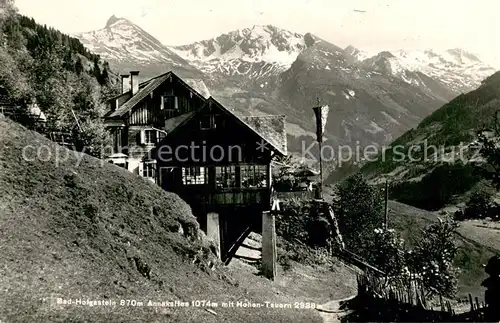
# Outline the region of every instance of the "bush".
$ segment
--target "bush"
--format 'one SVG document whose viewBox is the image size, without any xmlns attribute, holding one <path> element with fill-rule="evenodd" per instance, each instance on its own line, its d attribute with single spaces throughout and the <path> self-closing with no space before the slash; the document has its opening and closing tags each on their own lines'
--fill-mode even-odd
<svg viewBox="0 0 500 323">
<path fill-rule="evenodd" d="M 308 235 L 308 242 L 310 246 L 328 248 L 330 245 L 331 231 L 330 224 L 327 219 L 320 217 L 316 218 L 310 218 L 306 220 L 306 224 Z"/>
<path fill-rule="evenodd" d="M 307 225 L 307 221 L 311 213 L 311 207 L 310 202 L 308 202 L 296 199 L 292 199 L 284 202 L 281 207 L 282 209 L 276 220 L 276 231 L 278 236 L 282 237 L 286 240 L 291 241 L 298 240 L 304 243 L 308 243 Z"/>
<path fill-rule="evenodd" d="M 391 229 L 378 228 L 374 230 L 373 239 L 369 241 L 368 250 L 369 257 L 367 259 L 369 263 L 383 271 L 389 276 L 397 276 L 403 273 L 405 266 L 405 260 L 404 241 L 395 230 Z"/>
<path fill-rule="evenodd" d="M 480 189 L 480 190 L 473 192 L 470 197 L 466 205 L 464 212 L 464 219 L 483 219 L 487 217 L 491 208 L 493 207 L 492 194 L 484 189 Z"/>
<path fill-rule="evenodd" d="M 109 147 L 110 139 L 108 132 L 105 129 L 103 124 L 97 120 L 93 121 L 87 122 L 81 125 L 81 130 L 76 128 L 73 134 L 73 139 L 76 151 L 80 151 L 95 157 L 100 158 L 104 157 L 103 154 L 105 153 L 104 148 Z"/>
<path fill-rule="evenodd" d="M 317 211 L 310 201 L 293 199 L 284 202 L 282 206 L 282 210 L 277 218 L 276 225 L 277 235 L 290 242 L 297 241 L 312 247 L 328 247 L 331 236 L 331 230 L 330 225 L 327 219 L 319 215 Z"/>
<path fill-rule="evenodd" d="M 457 249 L 454 234 L 458 224 L 450 219 L 443 220 L 439 219 L 439 221 L 428 226 L 424 231 L 420 240 L 413 251 L 409 254 L 408 263 L 411 272 L 419 273 L 422 279 L 422 282 L 429 295 L 440 295 L 448 297 L 453 297 L 457 289 L 459 269 L 453 266 L 453 262 L 457 254 Z"/>
<path fill-rule="evenodd" d="M 380 192 L 368 184 L 361 174 L 355 174 L 336 187 L 338 200 L 333 206 L 338 216 L 339 228 L 347 248 L 357 253 L 367 259 L 369 255 L 369 245 L 373 238 L 375 230 L 383 221 L 383 200 Z"/>
</svg>

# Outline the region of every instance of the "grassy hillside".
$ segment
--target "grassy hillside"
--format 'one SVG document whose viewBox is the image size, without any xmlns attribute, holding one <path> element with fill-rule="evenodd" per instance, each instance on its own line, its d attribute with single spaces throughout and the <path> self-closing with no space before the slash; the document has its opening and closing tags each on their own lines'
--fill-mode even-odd
<svg viewBox="0 0 500 323">
<path fill-rule="evenodd" d="M 500 241 L 498 236 L 494 236 L 497 232 L 488 231 L 474 227 L 470 223 L 466 222 L 461 224 L 457 231 L 456 242 L 459 248 L 455 263 L 461 269 L 461 273 L 459 277 L 459 287 L 458 296 L 464 298 L 470 293 L 482 299 L 484 296 L 484 291 L 480 284 L 487 276 L 482 265 L 487 263 L 488 259 L 500 250 L 500 244 L 493 244 L 492 240 Z M 389 201 L 389 226 L 399 231 L 410 247 L 418 240 L 422 233 L 422 230 L 433 221 L 437 221 L 437 214 L 423 210 L 394 201 Z M 478 239 L 479 236 L 487 236 L 491 239 Z"/>
<path fill-rule="evenodd" d="M 43 137 L 0 116 L 0 257 L 3 261 L 0 270 L 0 320 L 8 322 L 208 322 L 314 322 L 322 320 L 311 310 L 236 308 L 213 308 L 215 315 L 202 308 L 119 306 L 120 299 L 146 302 L 208 300 L 214 302 L 248 300 L 261 302 L 277 300 L 275 292 L 249 291 L 241 286 L 213 261 L 213 257 L 188 206 L 175 195 L 171 194 L 125 170 L 85 155 L 66 150 L 48 141 Z M 57 297 L 68 299 L 110 300 L 118 302 L 117 306 L 56 305 Z M 67 160 L 55 159 L 55 155 L 68 156 Z M 151 268 L 149 278 L 143 268 Z M 36 156 L 36 149 L 42 147 L 40 156 Z"/>
<path fill-rule="evenodd" d="M 481 177 L 476 175 L 472 170 L 470 160 L 477 157 L 477 150 L 474 146 L 469 144 L 475 140 L 477 130 L 490 126 L 494 119 L 494 115 L 500 106 L 500 71 L 486 79 L 478 89 L 459 96 L 443 106 L 422 121 L 418 127 L 410 130 L 393 142 L 387 150 L 379 155 L 377 160 L 369 162 L 362 168 L 362 172 L 376 182 L 384 178 L 388 178 L 397 185 L 393 189 L 393 198 L 417 206 L 434 210 L 439 209 L 451 203 L 453 199 L 464 194 L 481 181 Z M 431 196 L 439 196 L 437 201 Z M 457 179 L 462 181 L 457 185 Z"/>
</svg>

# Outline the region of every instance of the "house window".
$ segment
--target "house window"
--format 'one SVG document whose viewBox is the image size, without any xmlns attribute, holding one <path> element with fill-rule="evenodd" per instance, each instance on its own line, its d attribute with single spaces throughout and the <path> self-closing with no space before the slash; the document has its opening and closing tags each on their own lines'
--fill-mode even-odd
<svg viewBox="0 0 500 323">
<path fill-rule="evenodd" d="M 184 185 L 199 185 L 206 184 L 208 181 L 208 174 L 206 171 L 205 167 L 189 167 L 185 168 L 182 168 L 182 181 Z"/>
<path fill-rule="evenodd" d="M 155 164 L 153 163 L 144 163 L 142 176 L 144 177 L 151 178 L 155 178 Z"/>
<path fill-rule="evenodd" d="M 155 130 L 147 129 L 149 130 L 144 130 L 144 144 L 148 145 L 152 145 L 156 144 L 157 135 L 157 131 Z"/>
<path fill-rule="evenodd" d="M 203 115 L 200 120 L 200 129 L 202 130 L 206 130 L 215 129 L 216 125 L 215 123 L 215 119 L 213 115 Z"/>
<path fill-rule="evenodd" d="M 227 166 L 223 167 L 215 167 L 216 187 L 219 188 L 234 188 L 238 187 L 237 174 L 237 170 L 236 166 Z"/>
<path fill-rule="evenodd" d="M 162 100 L 161 109 L 172 110 L 177 110 L 178 108 L 178 97 L 171 95 L 164 95 L 163 97 L 162 95 Z"/>
<path fill-rule="evenodd" d="M 241 188 L 260 188 L 267 187 L 267 165 L 245 165 L 241 167 Z"/>
</svg>

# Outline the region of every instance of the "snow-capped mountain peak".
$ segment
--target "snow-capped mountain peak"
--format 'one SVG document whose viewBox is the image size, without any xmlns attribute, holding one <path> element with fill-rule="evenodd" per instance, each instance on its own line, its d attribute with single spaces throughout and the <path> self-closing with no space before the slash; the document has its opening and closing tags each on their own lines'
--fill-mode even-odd
<svg viewBox="0 0 500 323">
<path fill-rule="evenodd" d="M 113 15 L 108 20 L 104 28 L 94 31 L 76 34 L 75 36 L 90 50 L 100 55 L 105 59 L 114 62 L 114 66 L 121 70 L 121 66 L 142 65 L 163 66 L 158 72 L 166 71 L 167 68 L 189 70 L 195 70 L 190 64 L 147 32 L 137 25 L 127 19 L 117 17 Z"/>
<path fill-rule="evenodd" d="M 394 63 L 405 69 L 416 72 L 420 72 L 430 77 L 438 80 L 456 92 L 467 92 L 479 85 L 481 81 L 495 72 L 494 68 L 483 62 L 474 54 L 462 49 L 455 48 L 442 51 L 438 51 L 430 49 L 420 50 L 399 50 L 391 52 L 395 58 Z"/>
<path fill-rule="evenodd" d="M 369 75 L 370 71 L 391 75 L 411 84 L 420 84 L 418 72 L 436 80 L 457 93 L 468 91 L 478 86 L 482 80 L 494 73 L 494 69 L 481 61 L 478 56 L 459 48 L 437 51 L 432 49 L 383 51 L 375 55 L 370 54 L 351 45 L 342 49 L 309 33 L 305 35 L 293 32 L 271 25 L 256 25 L 246 28 L 231 31 L 212 38 L 180 46 L 166 46 L 141 28 L 130 21 L 113 15 L 102 29 L 76 35 L 88 49 L 99 54 L 117 66 L 151 66 L 149 73 L 156 75 L 169 69 L 187 69 L 201 77 L 200 71 L 215 80 L 235 77 L 260 84 L 264 84 L 291 68 L 298 59 L 317 60 L 313 65 L 326 70 L 343 69 L 358 70 L 363 67 Z"/>
<path fill-rule="evenodd" d="M 204 72 L 209 73 L 220 72 L 226 75 L 246 75 L 250 77 L 262 77 L 276 75 L 289 68 L 302 50 L 306 48 L 305 40 L 303 35 L 291 32 L 272 25 L 255 25 L 251 27 L 232 31 L 213 38 L 186 45 L 169 47 L 176 53 Z"/>
<path fill-rule="evenodd" d="M 106 28 L 111 28 L 114 24 L 119 23 L 127 23 L 132 24 L 131 22 L 124 18 L 119 18 L 114 15 L 112 15 L 108 20 L 106 24 Z"/>
<path fill-rule="evenodd" d="M 296 58 L 298 54 L 305 46 L 303 36 L 299 34 L 290 32 L 271 25 L 255 25 L 250 28 L 235 30 L 211 39 L 197 42 L 187 45 L 172 47 L 178 54 L 190 60 L 194 60 L 207 61 L 215 59 L 224 60 L 241 59 L 248 62 L 263 61 L 275 63 L 282 63 L 285 65 L 291 65 Z"/>
</svg>

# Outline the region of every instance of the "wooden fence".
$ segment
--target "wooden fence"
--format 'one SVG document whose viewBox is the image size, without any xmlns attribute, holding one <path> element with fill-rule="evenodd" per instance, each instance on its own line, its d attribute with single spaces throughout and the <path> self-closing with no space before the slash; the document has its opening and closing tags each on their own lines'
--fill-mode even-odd
<svg viewBox="0 0 500 323">
<path fill-rule="evenodd" d="M 444 321 L 448 322 L 459 321 L 468 321 L 483 322 L 484 318 L 485 304 L 479 301 L 477 297 L 473 298 L 470 293 L 468 298 L 469 308 L 462 311 L 457 311 L 457 305 L 453 306 L 449 300 L 444 300 L 441 296 L 434 299 L 428 299 L 428 293 L 418 276 L 411 276 L 404 278 L 391 278 L 381 277 L 379 274 L 366 272 L 358 276 L 358 302 L 363 303 L 362 316 L 369 317 L 373 315 L 378 315 L 377 320 L 402 321 L 410 320 L 413 321 Z"/>
</svg>

